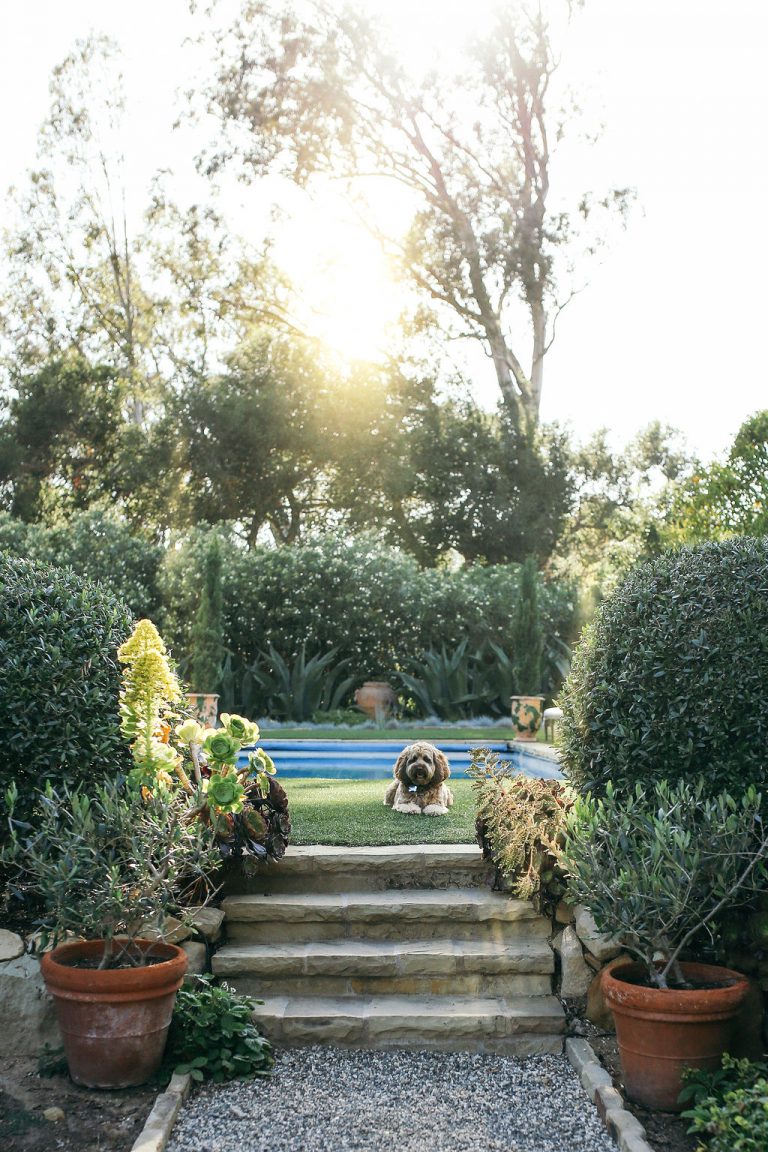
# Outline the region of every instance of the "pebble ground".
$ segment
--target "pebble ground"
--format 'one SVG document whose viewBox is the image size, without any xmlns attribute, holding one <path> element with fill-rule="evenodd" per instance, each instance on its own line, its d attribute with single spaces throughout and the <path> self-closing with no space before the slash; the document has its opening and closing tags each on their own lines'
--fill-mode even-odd
<svg viewBox="0 0 768 1152">
<path fill-rule="evenodd" d="M 367 1051 L 317 1047 L 279 1051 L 272 1078 L 203 1088 L 184 1107 L 175 1126 L 166 1152 L 617 1152 L 566 1057 L 547 1055 L 524 1059 L 466 1053 Z"/>
</svg>

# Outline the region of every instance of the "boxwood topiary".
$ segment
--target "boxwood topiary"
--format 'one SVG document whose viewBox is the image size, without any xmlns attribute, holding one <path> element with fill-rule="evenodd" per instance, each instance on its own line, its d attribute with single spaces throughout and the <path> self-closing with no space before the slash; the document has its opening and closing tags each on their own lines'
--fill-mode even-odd
<svg viewBox="0 0 768 1152">
<path fill-rule="evenodd" d="M 562 758 L 569 779 L 578 789 L 602 795 L 610 779 L 618 789 L 663 777 L 671 781 L 703 774 L 712 794 L 725 789 L 735 794 L 751 783 L 764 790 L 768 774 L 768 538 L 733 538 L 664 554 L 635 568 L 600 609 L 576 649 L 571 673 L 563 689 Z"/>
<path fill-rule="evenodd" d="M 132 622 L 128 608 L 104 588 L 81 579 L 72 572 L 0 552 L 0 792 L 0 812 L 4 807 L 5 790 L 13 778 L 20 789 L 16 816 L 24 819 L 30 814 L 37 790 L 42 790 L 47 780 L 75 785 L 104 779 L 130 767 L 130 754 L 119 728 L 118 699 L 121 678 L 116 649 L 130 634 Z"/>
</svg>

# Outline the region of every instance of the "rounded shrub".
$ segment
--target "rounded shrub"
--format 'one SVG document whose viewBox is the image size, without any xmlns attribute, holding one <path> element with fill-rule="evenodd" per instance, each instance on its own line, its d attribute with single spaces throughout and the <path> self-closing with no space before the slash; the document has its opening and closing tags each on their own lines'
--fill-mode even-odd
<svg viewBox="0 0 768 1152">
<path fill-rule="evenodd" d="M 737 538 L 667 553 L 634 569 L 599 610 L 576 648 L 571 673 L 563 688 L 562 758 L 569 779 L 580 790 L 602 795 L 609 780 L 618 789 L 664 778 L 672 781 L 702 775 L 711 794 L 725 789 L 735 794 L 750 784 L 762 789 L 768 778 L 768 539 Z"/>
<path fill-rule="evenodd" d="M 120 732 L 118 711 L 120 680 L 117 648 L 130 634 L 132 622 L 128 608 L 103 587 L 83 580 L 72 572 L 0 552 L 0 792 L 0 806 L 11 779 L 16 781 L 19 792 L 17 816 L 25 819 L 31 812 L 37 790 L 43 790 L 47 781 L 73 785 L 101 780 L 131 767 L 129 749 Z"/>
</svg>

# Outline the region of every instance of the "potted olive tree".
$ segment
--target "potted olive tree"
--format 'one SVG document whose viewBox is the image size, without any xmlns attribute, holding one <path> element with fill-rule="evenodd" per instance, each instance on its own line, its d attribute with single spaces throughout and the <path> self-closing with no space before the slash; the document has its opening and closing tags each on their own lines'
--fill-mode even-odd
<svg viewBox="0 0 768 1152">
<path fill-rule="evenodd" d="M 5 797 L 10 815 L 10 835 L 1 860 L 10 869 L 15 889 L 43 907 L 41 946 L 55 945 L 41 956 L 41 973 L 54 1000 L 70 1072 L 74 1082 L 91 1087 L 118 1088 L 143 1083 L 153 1075 L 161 1061 L 175 997 L 186 970 L 186 955 L 178 946 L 146 937 L 146 921 L 152 921 L 160 938 L 168 913 L 179 914 L 185 901 L 203 902 L 220 855 L 202 823 L 188 820 L 188 806 L 181 798 L 162 792 L 141 795 L 124 783 L 112 781 L 87 793 L 83 790 L 47 786 L 31 822 L 13 819 L 19 795 L 13 784 Z"/>
<path fill-rule="evenodd" d="M 681 955 L 712 926 L 718 915 L 747 902 L 765 879 L 768 835 L 761 819 L 761 796 L 751 787 L 738 800 L 725 793 L 709 796 L 704 779 L 669 784 L 664 780 L 621 793 L 608 783 L 603 798 L 578 798 L 566 819 L 567 840 L 562 861 L 568 871 L 570 899 L 588 907 L 600 931 L 614 937 L 638 961 L 603 972 L 603 992 L 614 1016 L 627 1093 L 636 1101 L 650 1108 L 680 1111 L 681 1074 L 684 1067 L 716 1067 L 731 1040 L 734 1024 L 749 986 L 744 976 L 728 968 L 680 961 Z"/>
<path fill-rule="evenodd" d="M 124 669 L 120 699 L 120 728 L 129 743 L 134 766 L 125 779 L 115 779 L 92 792 L 48 785 L 30 822 L 13 819 L 20 795 L 15 785 L 9 787 L 10 836 L 0 859 L 11 871 L 16 889 L 44 907 L 42 946 L 55 945 L 41 959 L 41 972 L 54 999 L 72 1079 L 87 1086 L 115 1088 L 140 1084 L 153 1075 L 161 1060 L 176 993 L 187 967 L 184 951 L 162 940 L 168 912 L 184 917 L 184 906 L 205 902 L 224 856 L 277 857 L 284 853 L 290 827 L 285 794 L 273 778 L 274 766 L 263 751 L 243 750 L 258 737 L 258 727 L 239 716 L 224 714 L 222 729 L 206 729 L 176 712 L 183 693 L 153 623 L 144 619 L 117 652 Z"/>
</svg>

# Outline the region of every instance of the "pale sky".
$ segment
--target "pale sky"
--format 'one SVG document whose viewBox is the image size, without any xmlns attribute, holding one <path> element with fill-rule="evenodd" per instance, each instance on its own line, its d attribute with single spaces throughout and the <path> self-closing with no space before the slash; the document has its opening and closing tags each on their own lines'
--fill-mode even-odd
<svg viewBox="0 0 768 1152">
<path fill-rule="evenodd" d="M 768 404 L 768 376 L 762 344 L 768 260 L 768 160 L 766 156 L 768 5 L 762 0 L 587 0 L 563 64 L 589 106 L 599 106 L 606 131 L 599 146 L 579 153 L 565 177 L 578 193 L 583 186 L 633 185 L 639 197 L 627 229 L 589 272 L 587 286 L 562 315 L 545 370 L 543 417 L 568 423 L 581 439 L 605 425 L 622 444 L 652 418 L 680 427 L 691 448 L 706 458 L 724 449 L 744 418 Z M 200 74 L 201 59 L 181 44 L 194 27 L 185 0 L 25 0 L 0 0 L 0 191 L 22 179 L 34 159 L 36 130 L 48 110 L 48 75 L 77 39 L 92 30 L 108 32 L 122 46 L 130 116 L 127 146 L 138 204 L 155 170 L 171 165 L 188 181 L 192 154 L 202 138 L 170 132 L 178 108 L 174 94 Z M 317 303 L 327 311 L 322 327 L 333 340 L 356 316 L 361 352 L 377 335 L 366 330 L 366 318 L 397 306 L 397 290 L 387 285 L 373 249 L 337 221 L 342 210 L 326 196 L 312 214 L 300 206 L 282 252 L 291 271 L 304 275 L 308 290 L 332 283 L 334 297 Z M 493 0 L 363 0 L 367 7 L 387 13 L 403 53 L 413 61 L 441 47 L 453 53 L 489 17 Z M 477 395 L 495 396 L 491 367 L 477 364 Z M 251 192 L 250 218 L 260 221 L 265 208 Z M 341 266 L 334 276 L 327 263 L 338 254 Z"/>
</svg>

